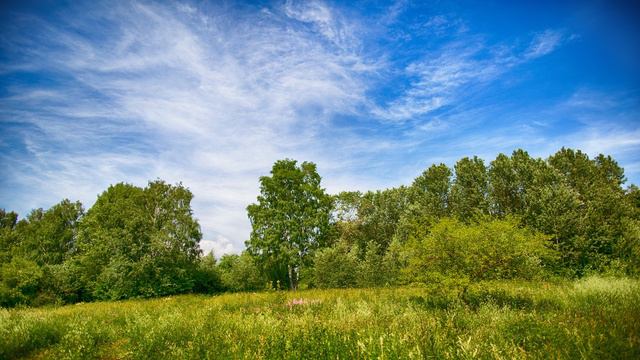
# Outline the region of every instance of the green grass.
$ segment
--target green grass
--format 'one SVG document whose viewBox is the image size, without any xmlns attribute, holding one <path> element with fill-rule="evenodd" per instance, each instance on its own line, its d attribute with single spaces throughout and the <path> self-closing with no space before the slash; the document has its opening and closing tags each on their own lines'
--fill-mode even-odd
<svg viewBox="0 0 640 360">
<path fill-rule="evenodd" d="M 0 310 L 0 358 L 67 359 L 150 359 L 236 358 L 279 359 L 331 358 L 336 359 L 496 358 L 501 359 L 528 358 L 617 358 L 640 359 L 640 280 L 591 277 L 575 282 L 530 282 L 498 281 L 473 284 L 466 288 L 454 285 L 409 288 L 326 290 L 226 294 L 218 296 L 188 295 L 149 300 L 92 303 L 50 308 Z"/>
</svg>

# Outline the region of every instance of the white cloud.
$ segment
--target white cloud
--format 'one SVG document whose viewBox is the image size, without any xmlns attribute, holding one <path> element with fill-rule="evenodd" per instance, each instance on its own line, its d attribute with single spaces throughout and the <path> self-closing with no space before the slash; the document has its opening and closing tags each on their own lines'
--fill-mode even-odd
<svg viewBox="0 0 640 360">
<path fill-rule="evenodd" d="M 120 3 L 98 3 L 86 8 L 77 7 L 62 15 L 62 21 L 54 23 L 30 17 L 16 22 L 21 32 L 4 37 L 12 54 L 0 72 L 25 71 L 56 75 L 57 86 L 31 84 L 6 88 L 8 95 L 0 98 L 0 117 L 19 124 L 0 138 L 0 145 L 14 140 L 28 155 L 0 154 L 3 166 L 11 176 L 8 188 L 0 192 L 0 201 L 24 213 L 34 207 L 47 207 L 63 198 L 80 199 L 88 208 L 109 184 L 122 181 L 144 186 L 148 180 L 158 178 L 188 186 L 195 195 L 193 207 L 203 229 L 202 249 L 220 254 L 242 251 L 250 230 L 245 207 L 257 197 L 259 176 L 267 175 L 274 161 L 286 157 L 316 162 L 328 191 L 380 189 L 408 182 L 434 161 L 452 163 L 461 156 L 479 154 L 489 161 L 497 152 L 528 146 L 544 152 L 564 143 L 516 123 L 489 134 L 470 135 L 462 133 L 504 110 L 497 104 L 474 104 L 467 100 L 510 69 L 554 50 L 563 43 L 562 37 L 551 30 L 538 34 L 524 52 L 515 52 L 510 45 L 487 45 L 481 37 L 461 34 L 458 25 L 451 27 L 457 37 L 434 51 L 425 51 L 398 70 L 383 49 L 364 52 L 366 32 L 357 17 L 350 17 L 321 1 L 301 2 L 287 1 L 283 6 L 250 12 L 220 4 L 203 7 L 196 4 Z M 639 145 L 623 133 L 598 142 L 599 131 L 563 141 L 595 149 L 618 151 L 606 144 L 624 144 L 627 155 Z M 397 70 L 409 86 L 396 98 L 383 105 L 372 100 L 369 93 L 385 79 L 392 78 Z M 583 91 L 560 109 L 579 108 L 595 97 Z M 426 24 L 434 31 L 449 31 L 450 19 L 432 17 Z M 396 21 L 407 5 L 398 1 L 389 11 L 388 23 Z"/>
<path fill-rule="evenodd" d="M 448 43 L 439 49 L 428 53 L 418 60 L 411 63 L 405 68 L 406 75 L 413 79 L 408 88 L 402 95 L 382 107 L 377 105 L 372 111 L 373 115 L 386 120 L 400 122 L 415 119 L 453 103 L 461 103 L 475 89 L 482 88 L 513 68 L 536 58 L 549 54 L 560 46 L 563 39 L 562 33 L 554 30 L 547 30 L 535 36 L 528 48 L 521 54 L 514 52 L 510 47 L 502 45 L 487 46 L 481 37 L 462 34 L 459 39 Z M 434 16 L 424 26 L 444 31 L 450 24 L 444 16 Z"/>
<path fill-rule="evenodd" d="M 267 174 L 274 160 L 290 157 L 331 164 L 330 155 L 320 151 L 314 140 L 319 130 L 336 114 L 356 113 L 364 101 L 363 71 L 367 71 L 364 60 L 349 50 L 351 38 L 346 24 L 337 21 L 329 6 L 316 2 L 294 8 L 288 3 L 286 15 L 314 24 L 321 35 L 288 25 L 285 14 L 271 12 L 239 13 L 233 18 L 208 16 L 192 6 L 177 5 L 178 11 L 172 7 L 145 3 L 121 4 L 108 9 L 68 14 L 67 24 L 59 25 L 38 22 L 42 32 L 36 42 L 24 33 L 23 43 L 29 43 L 28 52 L 33 56 L 29 66 L 36 71 L 55 71 L 71 78 L 64 88 L 33 88 L 29 93 L 16 89 L 1 102 L 23 121 L 37 127 L 38 131 L 21 134 L 33 159 L 27 162 L 4 160 L 21 186 L 39 193 L 37 200 L 33 200 L 33 193 L 21 195 L 21 207 L 46 206 L 64 197 L 79 197 L 88 207 L 108 184 L 121 181 L 144 185 L 147 179 L 161 178 L 171 182 L 181 181 L 195 193 L 194 210 L 202 225 L 205 239 L 202 247 L 215 249 L 217 254 L 241 250 L 250 230 L 244 207 L 257 196 L 258 177 Z M 87 31 L 94 21 L 102 26 L 87 36 L 80 36 L 74 27 Z"/>
<path fill-rule="evenodd" d="M 284 6 L 284 11 L 287 16 L 301 22 L 310 24 L 330 42 L 342 49 L 353 49 L 359 45 L 358 39 L 354 33 L 356 26 L 354 22 L 348 22 L 343 18 L 339 12 L 335 12 L 326 4 L 321 1 L 314 0 L 310 1 L 297 1 L 287 0 Z"/>
<path fill-rule="evenodd" d="M 524 60 L 534 59 L 548 54 L 552 52 L 558 48 L 564 40 L 564 35 L 561 31 L 548 29 L 543 32 L 535 35 L 528 48 L 525 52 L 523 56 Z"/>
<path fill-rule="evenodd" d="M 212 240 L 208 240 L 204 239 L 200 241 L 200 246 L 202 250 L 205 255 L 211 252 L 218 258 L 225 254 L 236 253 L 240 253 L 242 250 L 242 248 L 238 248 L 236 244 L 232 243 L 229 239 L 222 236 L 219 236 Z"/>
</svg>

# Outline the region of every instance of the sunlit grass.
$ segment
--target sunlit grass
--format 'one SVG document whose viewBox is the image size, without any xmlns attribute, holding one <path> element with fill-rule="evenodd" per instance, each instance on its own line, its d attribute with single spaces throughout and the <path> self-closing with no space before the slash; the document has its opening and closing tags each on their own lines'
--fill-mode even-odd
<svg viewBox="0 0 640 360">
<path fill-rule="evenodd" d="M 467 285 L 446 285 L 406 288 L 329 290 L 224 294 L 217 296 L 186 295 L 149 300 L 136 300 L 82 304 L 53 308 L 0 310 L 0 358 L 21 358 L 84 359 L 88 358 L 125 359 L 260 358 L 279 359 L 329 358 L 349 359 L 416 358 L 640 358 L 640 281 L 591 277 L 575 282 L 540 282 L 496 281 Z"/>
</svg>

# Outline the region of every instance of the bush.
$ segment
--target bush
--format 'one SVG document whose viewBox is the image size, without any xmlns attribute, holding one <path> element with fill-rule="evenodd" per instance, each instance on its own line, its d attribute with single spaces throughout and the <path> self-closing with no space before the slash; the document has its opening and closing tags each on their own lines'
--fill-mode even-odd
<svg viewBox="0 0 640 360">
<path fill-rule="evenodd" d="M 364 260 L 359 264 L 358 269 L 357 284 L 361 287 L 373 287 L 385 285 L 387 282 L 387 276 L 388 270 L 384 267 L 383 257 L 380 253 L 380 245 L 372 241 L 367 244 Z"/>
<path fill-rule="evenodd" d="M 220 260 L 218 267 L 223 288 L 232 291 L 250 291 L 263 289 L 266 280 L 256 265 L 253 258 L 246 252 L 241 255 L 224 255 Z"/>
<path fill-rule="evenodd" d="M 343 288 L 355 286 L 357 281 L 356 273 L 358 270 L 358 261 L 357 256 L 358 250 L 355 246 L 350 249 L 348 245 L 344 242 L 338 242 L 335 246 L 320 250 L 316 253 L 314 265 L 315 265 L 315 282 L 318 287 L 323 288 Z"/>
<path fill-rule="evenodd" d="M 458 276 L 467 277 L 473 280 L 521 278 L 532 279 L 544 274 L 544 265 L 552 260 L 554 253 L 547 248 L 548 238 L 544 235 L 519 226 L 514 219 L 508 218 L 504 220 L 493 220 L 467 225 L 454 219 L 444 219 L 435 225 L 429 235 L 423 239 L 411 239 L 408 245 L 409 253 L 408 275 L 417 281 L 426 281 L 429 273 L 436 272 L 450 276 Z"/>
<path fill-rule="evenodd" d="M 194 275 L 194 292 L 211 294 L 223 290 L 223 286 L 221 280 L 219 272 L 216 265 L 216 260 L 212 252 L 210 254 L 201 258 Z"/>
<path fill-rule="evenodd" d="M 9 263 L 3 265 L 0 269 L 0 306 L 10 307 L 19 304 L 26 304 L 33 300 L 38 292 L 43 275 L 43 271 L 35 262 L 18 257 L 14 257 Z"/>
<path fill-rule="evenodd" d="M 47 290 L 55 294 L 60 301 L 64 303 L 73 303 L 84 300 L 86 299 L 85 292 L 86 287 L 83 281 L 82 274 L 82 269 L 75 261 L 68 261 L 57 265 L 52 265 L 45 267 L 46 278 L 45 285 Z"/>
</svg>

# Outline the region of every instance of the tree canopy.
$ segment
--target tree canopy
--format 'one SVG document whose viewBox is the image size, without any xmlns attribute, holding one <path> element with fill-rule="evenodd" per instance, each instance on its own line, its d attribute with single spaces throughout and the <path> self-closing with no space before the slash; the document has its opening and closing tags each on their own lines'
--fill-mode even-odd
<svg viewBox="0 0 640 360">
<path fill-rule="evenodd" d="M 248 252 L 259 260 L 260 265 L 275 286 L 287 284 L 292 290 L 297 287 L 301 268 L 309 265 L 314 251 L 318 248 L 324 246 L 329 232 L 329 223 L 332 206 L 332 200 L 320 185 L 322 179 L 317 172 L 315 163 L 304 162 L 298 166 L 295 160 L 278 160 L 273 166 L 270 176 L 261 176 L 260 181 L 260 194 L 257 199 L 257 203 L 249 205 L 247 209 L 252 228 L 250 238 L 246 243 Z"/>
<path fill-rule="evenodd" d="M 66 199 L 48 209 L 35 209 L 22 219 L 14 212 L 0 209 L 0 306 L 29 305 L 158 296 L 189 292 L 252 291 L 270 288 L 381 286 L 436 281 L 447 276 L 469 281 L 510 278 L 528 279 L 551 276 L 578 277 L 594 272 L 640 276 L 640 191 L 634 184 L 625 188 L 624 171 L 613 158 L 602 154 L 592 158 L 579 150 L 562 148 L 547 159 L 535 158 L 519 148 L 509 155 L 500 154 L 487 165 L 479 157 L 464 157 L 451 168 L 444 164 L 433 164 L 421 173 L 410 185 L 373 191 L 326 194 L 314 163 L 286 159 L 275 162 L 270 174 L 259 178 L 260 190 L 257 201 L 246 208 L 253 229 L 242 254 L 224 254 L 218 261 L 212 253 L 203 257 L 199 245 L 203 234 L 190 206 L 194 195 L 181 184 L 171 185 L 156 179 L 143 188 L 122 182 L 108 187 L 86 212 L 81 204 Z"/>
</svg>

